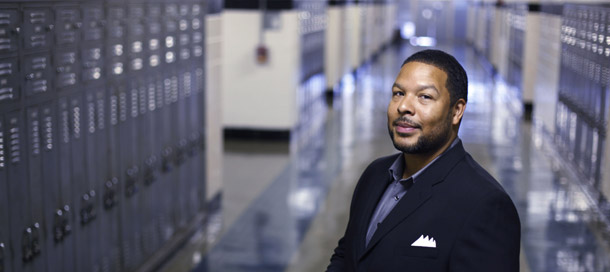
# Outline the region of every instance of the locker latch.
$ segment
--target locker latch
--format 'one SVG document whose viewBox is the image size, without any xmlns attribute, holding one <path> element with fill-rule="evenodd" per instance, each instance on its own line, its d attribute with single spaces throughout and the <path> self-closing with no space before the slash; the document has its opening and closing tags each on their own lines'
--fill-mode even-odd
<svg viewBox="0 0 610 272">
<path fill-rule="evenodd" d="M 171 147 L 166 147 L 162 152 L 162 160 L 161 164 L 163 174 L 164 173 L 166 173 L 172 170 L 171 165 L 171 158 L 173 151 Z"/>
<path fill-rule="evenodd" d="M 154 156 L 151 156 L 145 161 L 144 166 L 145 164 L 144 173 L 144 184 L 148 186 L 154 182 L 156 178 L 156 167 L 157 157 L 153 155 Z"/>
<path fill-rule="evenodd" d="M 181 139 L 176 147 L 176 152 L 174 164 L 177 166 L 178 166 L 182 165 L 185 161 L 185 155 L 187 147 L 187 141 L 184 139 Z"/>
<path fill-rule="evenodd" d="M 126 174 L 125 193 L 126 197 L 131 197 L 137 193 L 137 177 L 139 170 L 137 166 L 133 166 L 132 168 L 127 169 Z"/>
<path fill-rule="evenodd" d="M 32 231 L 32 237 L 31 244 L 32 252 L 34 257 L 39 255 L 41 252 L 40 233 L 40 226 L 37 222 L 31 227 Z"/>
<path fill-rule="evenodd" d="M 54 241 L 57 243 L 62 242 L 65 237 L 69 235 L 71 231 L 71 227 L 69 224 L 69 206 L 65 205 L 62 209 L 57 209 L 55 213 L 54 225 L 53 229 Z"/>
<path fill-rule="evenodd" d="M 118 202 L 117 192 L 118 184 L 118 179 L 115 177 L 105 183 L 105 191 L 103 197 L 103 201 L 104 207 L 107 211 L 108 210 L 112 209 Z"/>
<path fill-rule="evenodd" d="M 32 232 L 31 228 L 26 228 L 23 233 L 22 238 L 22 258 L 23 262 L 29 262 L 33 257 L 33 253 L 30 246 L 31 242 L 31 232 Z"/>
<path fill-rule="evenodd" d="M 96 194 L 94 190 L 92 190 L 89 192 L 84 194 L 81 199 L 81 208 L 80 212 L 81 220 L 81 225 L 86 225 L 94 220 L 96 216 L 96 213 L 94 205 L 95 201 L 95 196 Z"/>
<path fill-rule="evenodd" d="M 5 270 L 5 247 L 4 243 L 0 243 L 0 272 L 4 272 Z"/>
</svg>

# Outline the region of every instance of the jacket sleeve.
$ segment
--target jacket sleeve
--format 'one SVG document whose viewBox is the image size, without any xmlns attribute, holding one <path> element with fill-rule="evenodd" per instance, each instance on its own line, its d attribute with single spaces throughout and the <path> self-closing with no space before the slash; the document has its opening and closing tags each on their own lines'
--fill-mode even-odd
<svg viewBox="0 0 610 272">
<path fill-rule="evenodd" d="M 345 238 L 341 238 L 340 240 L 339 238 L 338 246 L 335 248 L 334 253 L 331 257 L 330 263 L 326 270 L 328 272 L 336 272 L 345 271 L 345 241 L 344 243 Z"/>
<path fill-rule="evenodd" d="M 464 225 L 459 232 L 456 242 L 451 251 L 449 263 L 450 271 L 478 271 L 519 272 L 520 236 L 520 221 L 514 205 L 508 196 L 503 192 L 494 192 L 484 198 L 468 217 Z"/>
<path fill-rule="evenodd" d="M 335 272 L 346 271 L 349 266 L 345 264 L 348 260 L 347 257 L 350 249 L 346 248 L 346 244 L 349 244 L 346 239 L 350 239 L 350 229 L 353 228 L 353 221 L 355 217 L 358 210 L 355 206 L 358 201 L 357 199 L 362 186 L 364 182 L 368 177 L 375 162 L 372 162 L 365 170 L 359 179 L 353 193 L 350 205 L 349 217 L 345 233 L 343 237 L 339 239 L 338 244 L 334 251 L 333 255 L 331 256 L 330 263 L 327 268 L 326 272 Z"/>
</svg>

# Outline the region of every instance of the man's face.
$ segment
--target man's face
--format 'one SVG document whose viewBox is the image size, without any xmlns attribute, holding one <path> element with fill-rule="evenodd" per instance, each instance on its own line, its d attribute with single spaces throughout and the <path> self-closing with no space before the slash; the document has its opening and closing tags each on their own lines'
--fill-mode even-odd
<svg viewBox="0 0 610 272">
<path fill-rule="evenodd" d="M 456 118 L 450 102 L 450 94 L 446 86 L 447 74 L 437 67 L 419 62 L 409 62 L 402 66 L 392 89 L 392 98 L 388 107 L 388 129 L 394 145 L 400 151 L 411 154 L 429 153 L 437 151 L 451 139 L 453 124 L 458 125 L 461 114 Z"/>
</svg>

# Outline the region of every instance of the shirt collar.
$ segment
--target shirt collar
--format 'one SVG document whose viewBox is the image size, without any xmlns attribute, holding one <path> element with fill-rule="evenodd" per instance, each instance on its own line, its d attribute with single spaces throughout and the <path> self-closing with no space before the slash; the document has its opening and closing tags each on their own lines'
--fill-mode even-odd
<svg viewBox="0 0 610 272">
<path fill-rule="evenodd" d="M 405 163 L 404 155 L 400 154 L 394 162 L 389 169 L 389 175 L 393 178 L 392 182 L 397 181 L 402 181 L 402 175 L 404 171 Z M 425 166 L 410 177 L 412 178 L 414 183 L 416 182 L 416 178 L 426 169 L 431 165 L 437 160 L 459 143 L 460 141 L 459 137 L 456 137 L 452 143 L 449 148 L 448 148 L 442 153 Z M 405 179 L 406 180 L 409 178 Z"/>
</svg>

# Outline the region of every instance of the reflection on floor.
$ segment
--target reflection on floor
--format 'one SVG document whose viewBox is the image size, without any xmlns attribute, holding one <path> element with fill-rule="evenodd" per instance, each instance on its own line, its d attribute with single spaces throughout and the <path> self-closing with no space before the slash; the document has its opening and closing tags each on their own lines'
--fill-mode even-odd
<svg viewBox="0 0 610 272">
<path fill-rule="evenodd" d="M 225 186 L 223 196 L 223 227 L 217 241 L 207 248 L 203 246 L 183 260 L 189 264 L 164 269 L 166 271 L 186 270 L 199 271 L 324 271 L 337 240 L 344 231 L 352 192 L 360 173 L 375 158 L 395 152 L 387 135 L 386 120 L 386 107 L 390 97 L 390 88 L 404 58 L 418 49 L 399 45 L 386 50 L 376 59 L 343 80 L 341 95 L 329 106 L 321 98 L 301 108 L 302 121 L 289 143 L 237 142 L 227 141 L 225 157 Z M 516 91 L 491 75 L 480 63 L 473 51 L 465 47 L 444 48 L 451 52 L 465 65 L 469 75 L 469 99 L 460 134 L 467 150 L 493 175 L 501 182 L 516 203 L 522 222 L 522 271 L 610 271 L 609 244 L 601 239 L 591 223 L 594 219 L 588 199 L 582 192 L 573 175 L 558 163 L 555 153 L 522 117 L 521 106 Z M 314 89 L 321 84 L 309 84 Z"/>
</svg>

